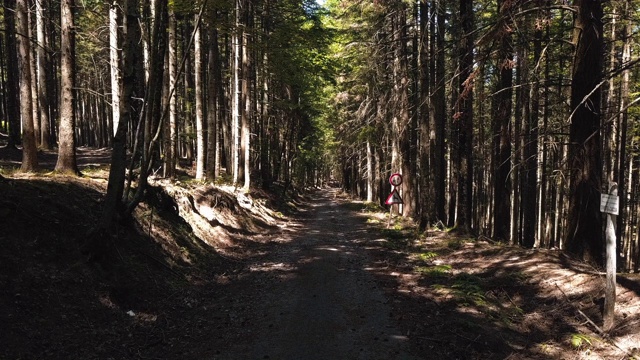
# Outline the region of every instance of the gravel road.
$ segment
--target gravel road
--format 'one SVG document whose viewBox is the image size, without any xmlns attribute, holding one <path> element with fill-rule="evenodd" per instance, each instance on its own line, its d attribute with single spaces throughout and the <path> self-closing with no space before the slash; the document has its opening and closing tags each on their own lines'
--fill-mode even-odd
<svg viewBox="0 0 640 360">
<path fill-rule="evenodd" d="M 327 190 L 315 195 L 301 221 L 290 230 L 291 240 L 274 245 L 278 248 L 252 267 L 253 273 L 262 273 L 251 281 L 255 302 L 250 310 L 251 315 L 241 314 L 233 315 L 254 317 L 243 341 L 237 341 L 221 355 L 219 359 L 368 359 L 418 359 L 410 354 L 408 339 L 394 326 L 390 314 L 389 301 L 377 285 L 373 275 L 368 271 L 370 264 L 362 241 L 369 235 L 366 220 L 335 197 L 335 192 Z"/>
</svg>

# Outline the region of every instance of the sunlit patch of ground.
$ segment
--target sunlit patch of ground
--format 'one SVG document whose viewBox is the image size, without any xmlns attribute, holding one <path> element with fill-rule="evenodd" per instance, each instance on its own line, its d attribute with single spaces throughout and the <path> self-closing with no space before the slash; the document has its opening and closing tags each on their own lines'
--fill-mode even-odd
<svg viewBox="0 0 640 360">
<path fill-rule="evenodd" d="M 607 359 L 640 358 L 640 278 L 633 276 L 619 275 L 616 310 L 616 325 L 609 337 L 601 333 L 604 286 L 604 274 L 587 264 L 573 260 L 554 250 L 530 250 L 469 238 L 462 238 L 443 231 L 430 231 L 426 234 L 417 234 L 412 223 L 389 218 L 389 214 L 379 211 L 368 213 L 369 223 L 385 236 L 371 239 L 366 245 L 376 257 L 378 266 L 370 266 L 366 270 L 376 273 L 387 284 L 386 290 L 397 297 L 397 313 L 413 313 L 408 317 L 404 316 L 400 319 L 422 348 L 427 351 L 438 344 L 466 344 L 450 351 L 450 357 L 526 359 Z"/>
</svg>

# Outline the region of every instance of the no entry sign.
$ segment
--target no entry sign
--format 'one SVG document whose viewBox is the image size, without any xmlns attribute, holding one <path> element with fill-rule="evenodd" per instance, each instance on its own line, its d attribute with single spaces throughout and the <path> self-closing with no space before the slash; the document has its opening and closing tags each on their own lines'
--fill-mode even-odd
<svg viewBox="0 0 640 360">
<path fill-rule="evenodd" d="M 395 173 L 391 175 L 389 179 L 389 183 L 393 186 L 398 186 L 402 184 L 402 177 L 399 173 Z"/>
</svg>

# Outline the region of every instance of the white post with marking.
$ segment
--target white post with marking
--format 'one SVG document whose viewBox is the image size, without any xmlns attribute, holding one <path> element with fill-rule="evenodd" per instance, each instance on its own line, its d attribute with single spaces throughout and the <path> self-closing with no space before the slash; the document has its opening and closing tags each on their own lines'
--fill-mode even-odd
<svg viewBox="0 0 640 360">
<path fill-rule="evenodd" d="M 605 232 L 606 238 L 606 274 L 605 297 L 603 315 L 604 325 L 604 329 L 607 333 L 612 330 L 614 326 L 615 320 L 616 286 L 616 230 L 615 226 L 616 220 L 616 216 L 619 212 L 619 198 L 617 195 L 617 184 L 612 182 L 608 194 L 601 194 L 601 201 L 600 208 L 601 212 L 606 213 L 606 228 Z"/>
</svg>

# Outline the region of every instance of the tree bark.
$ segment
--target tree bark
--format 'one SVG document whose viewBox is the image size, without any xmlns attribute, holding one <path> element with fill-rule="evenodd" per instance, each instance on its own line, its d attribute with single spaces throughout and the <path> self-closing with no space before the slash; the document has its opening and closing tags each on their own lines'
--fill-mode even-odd
<svg viewBox="0 0 640 360">
<path fill-rule="evenodd" d="M 508 0 L 498 0 L 499 17 L 498 34 L 500 48 L 498 52 L 497 67 L 499 74 L 498 86 L 494 100 L 493 133 L 493 154 L 495 174 L 493 183 L 494 187 L 493 237 L 498 241 L 510 242 L 511 220 L 511 181 L 510 177 L 511 167 L 511 119 L 512 99 L 513 51 L 511 41 L 511 20 L 512 16 L 511 11 L 512 2 Z"/>
<path fill-rule="evenodd" d="M 437 32 L 435 36 L 436 46 L 436 53 L 431 55 L 436 57 L 435 84 L 433 103 L 435 122 L 435 141 L 434 154 L 435 158 L 433 171 L 434 175 L 435 211 L 436 221 L 446 222 L 446 214 L 445 210 L 446 200 L 446 162 L 445 158 L 446 150 L 446 110 L 447 106 L 446 101 L 445 76 L 446 72 L 445 65 L 445 15 L 446 13 L 445 2 L 441 0 L 435 1 L 437 21 Z"/>
<path fill-rule="evenodd" d="M 404 178 L 401 190 L 403 198 L 402 215 L 410 217 L 415 217 L 415 209 L 413 206 L 413 185 L 415 181 L 414 176 L 411 171 L 411 119 L 409 111 L 409 90 L 410 82 L 408 70 L 408 58 L 406 42 L 407 30 L 406 7 L 403 4 L 396 9 L 396 14 L 393 19 L 394 23 L 394 90 L 394 94 L 396 102 L 396 109 L 393 126 L 394 136 L 397 155 L 393 161 L 397 164 L 395 168 L 403 174 Z"/>
<path fill-rule="evenodd" d="M 5 0 L 4 5 L 5 9 L 4 14 L 7 64 L 6 103 L 6 114 L 9 125 L 9 130 L 8 147 L 15 148 L 21 143 L 21 137 L 20 133 L 21 129 L 20 121 L 19 105 L 20 87 L 18 53 L 16 34 L 16 18 L 15 14 L 16 4 L 16 0 Z"/>
<path fill-rule="evenodd" d="M 110 55 L 110 66 L 111 94 L 112 116 L 112 133 L 115 137 L 120 119 L 120 113 L 122 86 L 122 78 L 120 62 L 120 50 L 119 27 L 120 10 L 119 0 L 115 0 L 110 4 L 109 13 L 109 23 Z"/>
<path fill-rule="evenodd" d="M 600 122 L 601 91 L 598 85 L 602 77 L 603 57 L 602 5 L 601 0 L 576 0 L 574 4 L 577 11 L 574 21 L 574 43 L 576 47 L 574 60 L 571 93 L 571 106 L 572 112 L 569 140 L 570 192 L 566 251 L 577 256 L 586 261 L 591 261 L 599 265 L 603 265 L 603 253 L 602 218 L 599 208 L 601 184 Z"/>
<path fill-rule="evenodd" d="M 30 44 L 28 36 L 29 30 L 28 16 L 27 13 L 29 4 L 27 0 L 17 2 L 16 13 L 16 24 L 18 55 L 18 71 L 20 82 L 20 114 L 22 119 L 23 129 L 23 154 L 21 167 L 21 171 L 26 172 L 31 172 L 38 169 L 37 149 L 34 128 L 32 106 L 31 72 L 30 65 L 31 63 Z"/>
<path fill-rule="evenodd" d="M 458 144 L 459 148 L 458 159 L 459 176 L 458 181 L 458 203 L 455 227 L 461 233 L 471 233 L 472 225 L 472 210 L 473 158 L 472 154 L 473 148 L 473 86 L 474 82 L 473 75 L 474 48 L 473 33 L 473 0 L 460 0 L 460 18 L 462 25 L 461 45 L 459 54 L 460 60 L 460 70 L 459 81 L 460 91 L 458 102 L 457 124 L 459 129 L 458 138 Z"/>
<path fill-rule="evenodd" d="M 203 89 L 204 85 L 202 77 L 203 73 L 202 62 L 202 26 L 197 24 L 195 29 L 194 50 L 195 61 L 194 62 L 195 84 L 196 135 L 196 172 L 195 176 L 196 180 L 203 180 L 204 176 L 206 152 L 205 151 L 205 123 L 203 105 Z"/>
<path fill-rule="evenodd" d="M 144 100 L 144 118 L 143 122 L 144 136 L 142 158 L 135 195 L 127 205 L 125 216 L 129 216 L 143 198 L 148 185 L 148 178 L 154 164 L 159 157 L 157 152 L 162 128 L 163 115 L 162 100 L 162 84 L 164 76 L 164 63 L 167 41 L 166 31 L 168 22 L 167 0 L 153 0 L 152 5 L 152 12 L 155 16 L 151 31 L 148 72 L 148 76 L 146 86 L 147 90 Z"/>
<path fill-rule="evenodd" d="M 419 225 L 421 229 L 427 229 L 433 216 L 433 199 L 432 195 L 433 183 L 433 179 L 432 172 L 430 168 L 430 160 L 433 154 L 431 130 L 433 115 L 429 110 L 430 105 L 429 96 L 430 80 L 429 73 L 434 64 L 428 56 L 429 50 L 429 32 L 428 30 L 429 8 L 426 1 L 419 2 L 419 34 L 420 38 L 419 49 L 419 80 L 420 88 L 417 107 L 419 116 L 419 135 L 420 139 L 419 143 L 420 149 L 419 155 L 420 175 L 419 177 L 420 181 L 419 194 L 420 198 L 419 215 L 420 213 Z"/>
<path fill-rule="evenodd" d="M 79 172 L 76 161 L 75 129 L 76 123 L 76 115 L 75 108 L 76 104 L 75 91 L 75 45 L 74 10 L 75 4 L 74 0 L 62 0 L 61 5 L 61 95 L 60 113 L 59 144 L 58 156 L 55 171 L 61 173 L 78 175 Z"/>
<path fill-rule="evenodd" d="M 218 131 L 218 96 L 219 98 L 218 90 L 220 86 L 221 79 L 220 72 L 221 67 L 219 55 L 218 40 L 218 33 L 216 27 L 216 22 L 212 21 L 209 25 L 209 39 L 208 43 L 209 45 L 207 88 L 207 145 L 206 168 L 206 176 L 208 180 L 215 180 L 219 174 L 219 160 L 218 156 L 219 152 Z"/>
<path fill-rule="evenodd" d="M 178 155 L 178 135 L 177 112 L 177 95 L 175 90 L 171 91 L 177 84 L 177 57 L 176 24 L 176 16 L 172 7 L 169 11 L 168 28 L 168 62 L 169 88 L 170 94 L 168 94 L 169 98 L 168 129 L 169 137 L 165 157 L 165 173 L 168 178 L 174 179 Z"/>
<path fill-rule="evenodd" d="M 249 44 L 250 40 L 249 36 L 250 32 L 252 14 L 251 7 L 251 1 L 243 1 L 243 21 L 245 29 L 242 33 L 242 65 L 241 78 L 242 90 L 241 125 L 240 137 L 241 143 L 241 154 L 243 172 L 242 176 L 243 184 L 243 191 L 249 191 L 251 178 L 250 177 L 251 172 L 250 161 L 250 128 L 252 113 L 252 103 L 250 89 L 251 55 L 249 51 Z"/>
<path fill-rule="evenodd" d="M 235 0 L 235 30 L 232 37 L 233 51 L 233 62 L 231 71 L 233 75 L 233 82 L 232 86 L 233 90 L 232 113 L 231 126 L 231 139 L 230 143 L 231 153 L 231 160 L 233 183 L 237 184 L 239 180 L 239 164 L 240 160 L 239 155 L 239 131 L 241 111 L 242 106 L 241 101 L 241 75 L 242 29 L 241 17 L 242 9 L 242 0 Z"/>
<path fill-rule="evenodd" d="M 41 148 L 47 150 L 52 149 L 51 138 L 51 133 L 49 99 L 48 69 L 49 69 L 47 52 L 47 39 L 45 35 L 46 31 L 45 26 L 45 12 L 49 4 L 48 0 L 36 0 L 36 25 L 37 41 L 38 45 L 37 50 L 38 98 L 38 102 L 41 122 L 40 130 Z"/>
<path fill-rule="evenodd" d="M 536 239 L 535 235 L 538 216 L 536 210 L 538 204 L 536 201 L 537 192 L 538 162 L 538 132 L 539 110 L 539 88 L 540 78 L 536 74 L 540 74 L 538 61 L 541 55 L 541 30 L 535 30 L 533 53 L 533 78 L 532 85 L 526 87 L 523 93 L 523 106 L 526 107 L 524 114 L 525 123 L 524 150 L 524 168 L 522 172 L 522 246 L 533 249 Z M 528 62 L 527 57 L 523 61 Z M 528 73 L 526 78 L 529 79 Z"/>
<path fill-rule="evenodd" d="M 617 218 L 617 239 L 620 239 L 618 246 L 619 249 L 618 254 L 623 254 L 622 249 L 628 247 L 630 242 L 626 235 L 624 226 L 625 222 L 628 222 L 629 216 L 625 210 L 627 207 L 628 197 L 626 171 L 627 171 L 628 121 L 629 115 L 628 106 L 630 95 L 630 91 L 631 69 L 624 69 L 620 86 L 620 111 L 618 127 L 620 131 L 619 147 L 616 171 L 614 178 L 618 182 L 620 197 L 620 202 L 619 206 L 621 210 Z M 624 26 L 623 35 L 624 40 L 623 44 L 622 59 L 623 65 L 631 60 L 631 39 L 632 27 L 630 19 L 626 19 Z M 625 2 L 624 14 L 625 18 L 629 16 L 629 3 Z M 623 265 L 623 258 L 618 258 L 617 264 Z M 629 271 L 629 268 L 622 266 L 623 271 Z"/>
<path fill-rule="evenodd" d="M 41 120 L 39 115 L 38 84 L 37 61 L 37 53 L 38 43 L 34 42 L 34 46 L 30 46 L 30 61 L 30 73 L 31 84 L 30 88 L 32 93 L 31 97 L 32 103 L 31 107 L 32 111 L 32 115 L 36 148 L 41 147 Z M 35 27 L 30 25 L 36 23 L 35 12 L 28 10 L 28 23 L 30 24 L 28 31 L 28 39 L 37 39 L 37 34 L 34 34 Z M 33 2 L 38 0 L 29 0 Z M 31 2 L 29 6 L 33 5 Z"/>
<path fill-rule="evenodd" d="M 108 230 L 113 223 L 124 211 L 124 201 L 123 197 L 127 156 L 126 148 L 128 128 L 132 118 L 132 103 L 136 79 L 135 62 L 141 60 L 134 56 L 139 53 L 135 48 L 139 42 L 138 5 L 138 0 L 124 0 L 124 26 L 122 48 L 122 59 L 123 91 L 121 99 L 120 118 L 113 141 L 111 163 L 107 188 L 101 221 L 101 227 Z"/>
</svg>

